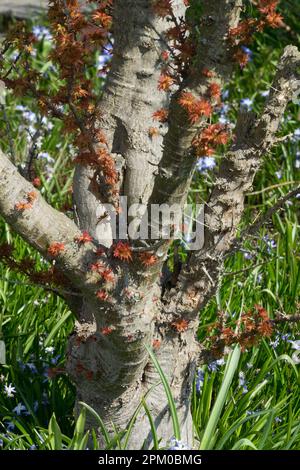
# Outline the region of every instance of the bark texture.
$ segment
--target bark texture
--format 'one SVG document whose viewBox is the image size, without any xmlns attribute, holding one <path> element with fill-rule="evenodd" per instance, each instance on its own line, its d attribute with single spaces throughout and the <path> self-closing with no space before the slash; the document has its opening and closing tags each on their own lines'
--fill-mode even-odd
<svg viewBox="0 0 300 470">
<path fill-rule="evenodd" d="M 0 214 L 25 240 L 47 257 L 49 245 L 59 241 L 66 246 L 56 259 L 57 265 L 69 279 L 76 298 L 69 297 L 77 317 L 76 328 L 69 341 L 67 356 L 67 369 L 77 387 L 77 403 L 84 400 L 98 412 L 109 430 L 113 433 L 112 422 L 119 429 L 125 428 L 142 398 L 152 388 L 146 399 L 156 424 L 158 434 L 166 442 L 173 434 L 167 402 L 162 385 L 145 349 L 145 344 L 160 344 L 155 353 L 169 381 L 177 406 L 184 441 L 193 447 L 193 437 L 189 401 L 195 368 L 200 355 L 200 347 L 195 338 L 198 313 L 216 290 L 225 254 L 231 249 L 243 211 L 244 195 L 250 188 L 263 156 L 274 143 L 277 129 L 286 106 L 298 88 L 300 55 L 295 47 L 289 46 L 285 50 L 278 66 L 271 93 L 261 116 L 241 112 L 237 125 L 235 142 L 223 159 L 207 205 L 205 217 L 205 245 L 200 251 L 193 252 L 171 289 L 162 285 L 161 274 L 171 240 L 159 245 L 147 240 L 148 246 L 157 255 L 158 263 L 146 269 L 136 259 L 131 263 L 125 263 L 111 257 L 111 246 L 114 240 L 111 221 L 106 217 L 99 223 L 109 201 L 104 187 L 96 193 L 90 188 L 94 170 L 77 165 L 74 178 L 74 195 L 77 218 L 76 223 L 49 206 L 39 193 L 21 175 L 5 155 L 0 150 Z M 240 0 L 203 1 L 202 27 L 196 68 L 171 97 L 169 121 L 161 126 L 161 136 L 152 140 L 149 135 L 153 112 L 165 105 L 165 95 L 157 90 L 160 54 L 165 48 L 164 32 L 169 28 L 168 22 L 155 16 L 148 0 L 116 0 L 114 9 L 115 21 L 115 52 L 110 72 L 100 105 L 103 111 L 100 126 L 105 132 L 120 175 L 120 192 L 128 197 L 128 204 L 142 203 L 149 207 L 152 203 L 184 204 L 196 161 L 191 154 L 191 144 L 196 132 L 206 125 L 204 121 L 192 126 L 177 100 L 182 89 L 201 97 L 210 85 L 206 76 L 195 72 L 205 68 L 212 69 L 220 86 L 229 79 L 233 66 L 227 36 L 228 30 L 238 24 L 242 4 Z M 100 279 L 89 267 L 97 261 L 96 249 L 104 248 L 104 262 L 114 273 L 114 281 L 110 286 L 108 299 L 101 301 L 96 297 Z M 152 437 L 146 415 L 141 410 L 129 443 L 129 448 L 151 447 Z M 33 189 L 38 195 L 31 209 L 16 211 L 16 203 L 23 200 Z M 93 242 L 81 245 L 75 241 L 82 229 L 89 231 L 94 238 Z M 188 328 L 180 333 L 173 328 L 174 321 L 188 319 Z M 177 16 L 185 14 L 182 0 L 174 0 L 174 5 Z M 132 242 L 136 251 L 141 248 Z M 103 333 L 109 327 L 110 334 Z M 87 425 L 94 424 L 91 418 Z"/>
</svg>

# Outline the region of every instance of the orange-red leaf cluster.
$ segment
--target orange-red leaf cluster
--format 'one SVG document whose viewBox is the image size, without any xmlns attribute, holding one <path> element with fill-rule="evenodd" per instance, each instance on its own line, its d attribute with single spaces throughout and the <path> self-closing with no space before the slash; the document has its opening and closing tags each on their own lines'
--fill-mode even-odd
<svg viewBox="0 0 300 470">
<path fill-rule="evenodd" d="M 225 145 L 228 141 L 229 135 L 226 129 L 226 126 L 218 123 L 219 124 L 213 124 L 208 126 L 197 136 L 193 140 L 192 144 L 195 149 L 196 155 L 200 157 L 212 155 L 215 151 L 218 145 Z"/>
<path fill-rule="evenodd" d="M 120 241 L 114 245 L 113 250 L 113 256 L 123 261 L 129 262 L 132 261 L 132 249 L 128 242 L 124 242 Z"/>
<path fill-rule="evenodd" d="M 188 92 L 182 92 L 180 97 L 178 101 L 181 106 L 185 109 L 188 114 L 189 120 L 192 124 L 196 123 L 202 116 L 209 117 L 212 113 L 212 108 L 211 104 L 207 100 L 203 98 L 197 99 L 192 93 Z"/>
</svg>

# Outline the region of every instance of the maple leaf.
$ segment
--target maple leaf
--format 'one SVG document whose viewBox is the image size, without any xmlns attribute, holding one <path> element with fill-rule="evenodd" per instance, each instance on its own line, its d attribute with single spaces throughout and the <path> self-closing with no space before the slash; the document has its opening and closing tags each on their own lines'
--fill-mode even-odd
<svg viewBox="0 0 300 470">
<path fill-rule="evenodd" d="M 112 333 L 114 329 L 111 327 L 104 327 L 100 329 L 100 332 L 104 335 L 106 336 Z"/>
<path fill-rule="evenodd" d="M 51 244 L 50 245 L 48 248 L 48 252 L 51 256 L 55 257 L 60 254 L 60 253 L 64 251 L 65 247 L 64 243 L 56 242 L 55 242 Z"/>
<path fill-rule="evenodd" d="M 112 270 L 108 268 L 106 268 L 100 272 L 101 277 L 107 282 L 113 282 L 114 280 L 114 276 Z"/>
<path fill-rule="evenodd" d="M 18 202 L 15 204 L 15 208 L 16 210 L 21 212 L 22 211 L 27 210 L 32 208 L 32 204 L 27 202 L 21 201 L 22 202 Z"/>
<path fill-rule="evenodd" d="M 152 343 L 152 347 L 155 349 L 159 349 L 160 345 L 161 345 L 161 341 L 157 339 L 154 339 Z"/>
<path fill-rule="evenodd" d="M 37 192 L 35 191 L 29 191 L 31 192 L 27 193 L 26 197 L 29 203 L 30 203 L 34 202 L 37 198 Z"/>
<path fill-rule="evenodd" d="M 167 122 L 168 116 L 168 110 L 161 108 L 161 109 L 153 113 L 152 118 L 153 116 L 153 119 L 162 123 L 163 123 Z"/>
<path fill-rule="evenodd" d="M 153 3 L 153 10 L 158 16 L 163 18 L 169 15 L 171 15 L 173 10 L 172 9 L 171 0 L 154 0 Z"/>
<path fill-rule="evenodd" d="M 123 261 L 128 261 L 126 262 L 132 261 L 132 249 L 129 244 L 130 243 L 120 241 L 114 246 L 113 255 L 114 257 L 118 258 Z"/>
<path fill-rule="evenodd" d="M 279 2 L 278 0 L 259 0 L 258 5 L 258 7 L 259 11 L 263 14 L 268 14 L 274 12 Z"/>
<path fill-rule="evenodd" d="M 211 83 L 209 86 L 209 93 L 211 97 L 217 100 L 219 100 L 221 96 L 221 89 L 219 84 L 215 83 Z"/>
<path fill-rule="evenodd" d="M 112 16 L 108 15 L 105 13 L 100 11 L 96 11 L 92 16 L 92 17 L 95 21 L 99 21 L 103 27 L 103 28 L 108 29 L 111 27 L 112 23 Z"/>
<path fill-rule="evenodd" d="M 192 93 L 188 92 L 182 92 L 178 101 L 178 102 L 184 109 L 189 110 L 194 104 L 196 100 L 196 99 Z"/>
<path fill-rule="evenodd" d="M 189 120 L 192 124 L 196 123 L 201 116 L 209 117 L 212 112 L 212 107 L 210 103 L 206 100 L 204 98 L 196 99 L 192 93 L 188 92 L 182 92 L 180 97 L 178 101 L 181 106 L 186 110 L 188 114 Z"/>
<path fill-rule="evenodd" d="M 247 64 L 249 61 L 249 54 L 240 49 L 233 55 L 233 57 L 239 64 L 241 68 L 244 68 Z"/>
<path fill-rule="evenodd" d="M 77 235 L 74 239 L 75 242 L 79 244 L 83 244 L 88 243 L 93 241 L 93 238 L 87 231 L 83 231 L 81 235 Z"/>
<path fill-rule="evenodd" d="M 210 78 L 214 77 L 215 74 L 214 71 L 210 70 L 207 68 L 203 68 L 202 70 L 202 74 L 206 77 Z"/>
<path fill-rule="evenodd" d="M 177 332 L 183 332 L 187 330 L 189 323 L 188 321 L 184 319 L 180 319 L 180 320 L 173 322 L 172 325 Z"/>
<path fill-rule="evenodd" d="M 274 12 L 270 12 L 266 17 L 266 21 L 269 26 L 273 28 L 278 28 L 283 26 L 284 25 L 283 20 L 283 16 L 278 13 Z"/>
<path fill-rule="evenodd" d="M 106 291 L 102 289 L 102 290 L 97 291 L 96 296 L 99 299 L 104 301 L 107 300 L 109 296 L 107 292 Z"/>
<path fill-rule="evenodd" d="M 163 91 L 168 91 L 174 82 L 174 79 L 168 75 L 166 74 L 162 74 L 159 79 L 158 86 L 158 90 Z"/>
<path fill-rule="evenodd" d="M 154 265 L 157 261 L 157 257 L 152 253 L 149 252 L 139 253 L 139 258 L 143 265 L 147 267 L 150 266 Z"/>
</svg>

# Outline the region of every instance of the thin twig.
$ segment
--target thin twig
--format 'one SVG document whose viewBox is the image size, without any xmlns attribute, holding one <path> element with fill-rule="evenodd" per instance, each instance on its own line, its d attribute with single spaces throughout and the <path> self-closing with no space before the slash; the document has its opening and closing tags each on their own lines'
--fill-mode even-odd
<svg viewBox="0 0 300 470">
<path fill-rule="evenodd" d="M 14 285 L 26 286 L 29 287 L 40 288 L 53 293 L 63 298 L 65 296 L 64 295 L 81 297 L 81 295 L 82 294 L 71 291 L 63 290 L 56 289 L 42 284 L 34 284 L 27 282 L 21 281 L 11 280 L 5 277 L 0 277 L 0 280 Z"/>
<path fill-rule="evenodd" d="M 287 181 L 285 182 L 284 182 L 272 185 L 262 189 L 261 190 L 249 193 L 246 193 L 246 196 L 251 196 L 258 195 L 271 190 L 276 189 L 281 187 L 300 183 L 300 181 Z"/>
<path fill-rule="evenodd" d="M 281 209 L 284 204 L 289 200 L 294 197 L 300 194 L 300 185 L 297 188 L 291 191 L 283 197 L 278 200 L 273 206 L 268 209 L 266 213 L 261 215 L 257 220 L 248 227 L 242 231 L 238 238 L 235 239 L 233 243 L 232 248 L 228 253 L 226 253 L 225 257 L 229 256 L 240 249 L 245 239 L 250 236 L 254 236 L 259 230 L 267 221 L 271 219 L 272 215 L 280 209 Z"/>
<path fill-rule="evenodd" d="M 232 276 L 244 273 L 250 270 L 252 270 L 256 268 L 270 263 L 277 259 L 277 257 L 275 257 L 268 261 L 255 264 L 243 269 L 233 272 L 225 272 L 221 275 L 226 276 Z"/>
</svg>

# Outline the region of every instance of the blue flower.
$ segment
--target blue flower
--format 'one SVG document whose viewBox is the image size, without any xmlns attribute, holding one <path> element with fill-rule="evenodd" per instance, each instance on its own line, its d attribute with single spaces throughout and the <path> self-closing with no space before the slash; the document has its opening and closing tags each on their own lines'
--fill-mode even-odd
<svg viewBox="0 0 300 470">
<path fill-rule="evenodd" d="M 249 98 L 245 98 L 240 100 L 240 103 L 242 107 L 248 110 L 252 110 L 253 100 Z"/>
<path fill-rule="evenodd" d="M 281 179 L 282 177 L 282 172 L 280 171 L 276 171 L 275 174 L 278 179 Z"/>
<path fill-rule="evenodd" d="M 15 426 L 15 424 L 11 421 L 9 422 L 7 422 L 6 427 L 6 428 L 8 432 L 12 432 L 14 430 Z"/>
<path fill-rule="evenodd" d="M 276 248 L 277 245 L 275 241 L 276 240 L 270 239 L 271 238 L 267 235 L 266 234 L 263 238 L 263 240 L 266 244 L 267 245 L 267 249 L 268 253 L 271 253 L 272 250 Z"/>
<path fill-rule="evenodd" d="M 249 62 L 250 61 L 252 60 L 253 52 L 252 50 L 245 46 L 240 47 L 242 48 L 243 52 L 247 54 Z"/>
<path fill-rule="evenodd" d="M 214 372 L 218 371 L 219 367 L 225 364 L 225 362 L 223 358 L 216 360 L 208 364 L 208 370 L 212 372 Z"/>
<path fill-rule="evenodd" d="M 270 92 L 269 90 L 264 90 L 260 92 L 260 94 L 262 97 L 266 97 L 269 96 Z"/>
<path fill-rule="evenodd" d="M 21 403 L 17 403 L 19 404 L 13 409 L 13 412 L 17 414 L 17 416 L 20 416 L 23 412 L 27 412 L 26 406 Z"/>
<path fill-rule="evenodd" d="M 248 389 L 246 385 L 246 381 L 244 372 L 240 371 L 239 374 L 239 386 L 243 388 L 243 394 L 247 393 L 248 391 Z"/>
<path fill-rule="evenodd" d="M 292 347 L 292 349 L 294 349 L 300 351 L 300 340 L 298 340 L 294 341 L 290 340 L 287 342 L 291 343 Z"/>
<path fill-rule="evenodd" d="M 300 152 L 298 151 L 297 150 L 296 155 L 295 163 L 294 165 L 296 169 L 300 169 Z"/>
<path fill-rule="evenodd" d="M 208 170 L 212 170 L 216 165 L 216 162 L 214 158 L 212 157 L 206 156 L 208 157 L 203 157 L 199 158 L 196 165 L 196 169 L 201 173 L 202 173 Z"/>
<path fill-rule="evenodd" d="M 61 357 L 59 353 L 58 355 L 51 359 L 51 364 L 52 364 L 56 365 L 60 358 Z"/>
<path fill-rule="evenodd" d="M 32 30 L 33 33 L 37 40 L 41 40 L 44 39 L 44 40 L 49 42 L 52 40 L 52 36 L 50 32 L 46 27 L 42 26 L 34 26 Z"/>
<path fill-rule="evenodd" d="M 190 450 L 190 447 L 189 447 L 183 442 L 179 440 L 175 439 L 175 437 L 174 437 L 170 439 L 170 444 L 169 442 L 170 447 L 166 450 Z"/>
<path fill-rule="evenodd" d="M 249 260 L 253 258 L 253 255 L 249 252 L 244 252 L 244 258 L 248 260 Z"/>
<path fill-rule="evenodd" d="M 31 363 L 27 363 L 26 366 L 32 373 L 36 374 L 38 372 L 36 367 L 35 364 Z"/>
<path fill-rule="evenodd" d="M 197 373 L 196 382 L 196 391 L 199 395 L 201 393 L 202 383 L 203 385 L 204 381 L 205 374 L 203 370 L 199 369 Z"/>
<path fill-rule="evenodd" d="M 296 128 L 294 131 L 293 137 L 294 135 L 294 140 L 300 140 L 300 128 Z"/>
<path fill-rule="evenodd" d="M 278 346 L 280 342 L 280 338 L 279 335 L 277 335 L 274 340 L 275 341 L 270 341 L 270 346 L 274 349 L 276 349 Z"/>
</svg>

